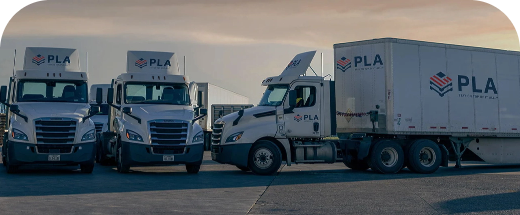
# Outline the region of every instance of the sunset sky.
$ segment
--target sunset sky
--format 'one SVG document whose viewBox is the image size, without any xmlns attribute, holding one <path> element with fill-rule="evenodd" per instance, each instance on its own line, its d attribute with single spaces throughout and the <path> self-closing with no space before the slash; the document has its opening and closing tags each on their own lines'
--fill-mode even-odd
<svg viewBox="0 0 520 215">
<path fill-rule="evenodd" d="M 12 57 L 14 48 L 19 50 L 18 63 L 23 61 L 23 50 L 28 46 L 68 47 L 79 49 L 83 57 L 89 52 L 89 70 L 90 84 L 108 83 L 119 74 L 126 71 L 126 50 L 151 50 L 176 52 L 182 67 L 182 56 L 187 55 L 187 73 L 192 81 L 212 83 L 247 96 L 256 105 L 264 89 L 259 85 L 265 77 L 278 75 L 295 54 L 312 49 L 325 54 L 324 74 L 333 74 L 332 45 L 337 43 L 385 37 L 391 37 L 520 51 L 517 34 L 509 19 L 499 10 L 488 4 L 471 0 L 402 0 L 328 1 L 304 0 L 284 1 L 268 0 L 256 1 L 234 0 L 191 0 L 187 1 L 165 0 L 49 0 L 30 5 L 15 15 L 5 29 L 0 48 L 0 84 L 5 85 L 12 71 Z M 318 53 L 312 65 L 319 75 L 320 62 Z M 86 63 L 83 58 L 82 67 L 86 70 Z M 21 62 L 16 67 L 21 70 Z"/>
</svg>

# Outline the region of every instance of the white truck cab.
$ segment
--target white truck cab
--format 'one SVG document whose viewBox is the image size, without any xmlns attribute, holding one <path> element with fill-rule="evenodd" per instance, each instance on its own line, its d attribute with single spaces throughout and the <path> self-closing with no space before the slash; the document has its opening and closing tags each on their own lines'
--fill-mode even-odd
<svg viewBox="0 0 520 215">
<path fill-rule="evenodd" d="M 188 173 L 195 173 L 199 171 L 203 156 L 203 146 L 204 138 L 202 128 L 196 121 L 205 116 L 207 110 L 197 108 L 197 85 L 193 82 L 189 83 L 189 78 L 180 74 L 175 54 L 168 52 L 128 51 L 127 56 L 127 72 L 118 76 L 113 82 L 112 87 L 108 91 L 107 103 L 111 106 L 109 114 L 109 130 L 114 137 L 110 138 L 104 137 L 103 148 L 106 153 L 103 158 L 114 158 L 117 163 L 117 171 L 123 173 L 128 172 L 131 166 L 168 165 L 185 164 Z"/>
<path fill-rule="evenodd" d="M 79 56 L 78 51 L 74 49 L 54 48 L 35 48 L 27 47 L 25 53 L 25 60 L 23 69 L 15 72 L 9 83 L 9 87 L 1 86 L 0 101 L 8 107 L 7 126 L 8 130 L 4 135 L 5 142 L 2 151 L 2 159 L 8 173 L 15 172 L 20 165 L 33 165 L 37 164 L 52 165 L 80 165 L 81 171 L 87 173 L 91 173 L 94 167 L 95 143 L 96 139 L 94 124 L 90 118 L 100 110 L 96 108 L 90 108 L 88 101 L 88 88 L 87 84 L 88 74 L 80 71 Z"/>
<path fill-rule="evenodd" d="M 111 84 L 95 84 L 91 85 L 90 92 L 90 105 L 99 107 L 100 111 L 95 115 L 90 118 L 94 122 L 96 130 L 96 139 L 97 137 L 96 146 L 96 162 L 104 164 L 105 160 L 101 161 L 102 149 L 101 142 L 103 137 L 103 133 L 108 132 L 108 118 L 109 106 L 106 102 L 107 94 L 108 90 L 111 86 Z M 98 89 L 100 89 L 103 100 L 99 105 L 96 100 L 97 94 Z"/>
<path fill-rule="evenodd" d="M 266 86 L 266 90 L 258 106 L 225 116 L 215 122 L 213 130 L 212 145 L 212 159 L 218 162 L 236 165 L 241 170 L 251 170 L 257 174 L 274 174 L 278 169 L 284 159 L 290 166 L 291 162 L 298 163 L 332 163 L 336 161 L 337 148 L 335 142 L 325 141 L 324 138 L 334 135 L 336 130 L 332 127 L 331 119 L 335 119 L 335 115 L 328 106 L 324 109 L 323 105 L 331 105 L 330 87 L 330 81 L 324 81 L 323 77 L 302 76 L 307 70 L 315 54 L 315 51 L 297 54 L 279 76 L 269 77 L 262 81 L 262 86 Z"/>
</svg>

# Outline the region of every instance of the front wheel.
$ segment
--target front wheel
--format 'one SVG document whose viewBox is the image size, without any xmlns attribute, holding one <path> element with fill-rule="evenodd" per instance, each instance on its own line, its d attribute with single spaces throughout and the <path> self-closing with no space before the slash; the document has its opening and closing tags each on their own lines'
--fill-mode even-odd
<svg viewBox="0 0 520 215">
<path fill-rule="evenodd" d="M 18 166 L 16 165 L 11 164 L 10 160 L 9 149 L 10 148 L 6 147 L 5 156 L 5 164 L 6 172 L 9 174 L 16 173 L 18 169 Z M 3 151 L 2 153 L 4 153 Z"/>
<path fill-rule="evenodd" d="M 404 163 L 404 154 L 403 150 L 401 146 L 395 142 L 390 140 L 384 140 L 376 143 L 372 148 L 370 155 L 369 161 L 369 165 L 373 171 L 380 173 L 386 174 L 391 173 L 396 173 L 400 171 Z"/>
<path fill-rule="evenodd" d="M 253 145 L 250 151 L 248 160 L 249 166 L 252 172 L 259 175 L 271 175 L 277 172 L 281 165 L 282 160 L 282 156 L 279 148 L 275 144 L 270 141 L 266 140 L 262 140 Z"/>
<path fill-rule="evenodd" d="M 197 174 L 199 172 L 201 165 L 186 164 L 186 169 L 189 174 Z"/>
<path fill-rule="evenodd" d="M 359 159 L 352 157 L 354 156 L 346 155 L 343 158 L 343 163 L 349 168 L 353 170 L 362 171 L 367 170 L 369 167 L 368 163 L 366 161 L 362 160 L 357 160 Z"/>
<path fill-rule="evenodd" d="M 86 173 L 89 174 L 93 172 L 94 166 L 94 162 L 88 162 L 86 163 L 80 164 L 80 168 L 82 173 Z"/>
<path fill-rule="evenodd" d="M 130 167 L 127 163 L 125 156 L 122 151 L 122 144 L 119 144 L 117 149 L 116 152 L 116 153 L 117 171 L 120 173 L 128 173 L 130 169 Z"/>
</svg>

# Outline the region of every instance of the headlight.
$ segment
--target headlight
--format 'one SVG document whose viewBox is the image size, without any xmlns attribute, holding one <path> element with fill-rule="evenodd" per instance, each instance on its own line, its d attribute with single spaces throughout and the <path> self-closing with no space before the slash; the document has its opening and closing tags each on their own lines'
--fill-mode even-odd
<svg viewBox="0 0 520 215">
<path fill-rule="evenodd" d="M 13 139 L 28 141 L 28 138 L 26 134 L 21 131 L 17 129 L 13 129 L 11 133 Z"/>
<path fill-rule="evenodd" d="M 89 131 L 83 135 L 81 141 L 94 140 L 95 138 L 95 129 L 93 129 Z"/>
<path fill-rule="evenodd" d="M 203 131 L 201 131 L 197 133 L 193 138 L 192 143 L 201 142 L 205 141 L 204 140 L 204 135 Z"/>
<path fill-rule="evenodd" d="M 238 132 L 231 135 L 226 139 L 226 143 L 231 142 L 235 142 L 239 140 L 242 136 L 244 132 L 242 131 L 243 132 Z"/>
<path fill-rule="evenodd" d="M 130 140 L 134 141 L 138 141 L 143 142 L 143 139 L 141 135 L 137 134 L 137 133 L 127 129 L 126 134 L 127 138 Z"/>
</svg>

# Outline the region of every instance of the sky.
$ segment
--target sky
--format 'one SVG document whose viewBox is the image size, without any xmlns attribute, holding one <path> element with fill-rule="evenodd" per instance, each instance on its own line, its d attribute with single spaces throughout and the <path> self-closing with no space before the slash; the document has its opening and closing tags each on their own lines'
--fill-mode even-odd
<svg viewBox="0 0 520 215">
<path fill-rule="evenodd" d="M 21 69 L 25 47 L 36 46 L 78 48 L 82 57 L 82 69 L 87 71 L 86 55 L 88 51 L 89 84 L 108 83 L 126 70 L 126 50 L 169 51 L 178 54 L 181 71 L 184 67 L 182 57 L 187 56 L 186 73 L 193 82 L 208 82 L 249 97 L 252 104 L 257 104 L 264 90 L 260 83 L 266 77 L 279 75 L 293 56 L 298 53 L 313 50 L 319 51 L 311 65 L 320 76 L 320 53 L 324 54 L 324 75 L 334 73 L 332 44 L 379 38 L 390 37 L 520 51 L 517 34 L 511 22 L 501 11 L 486 3 L 470 0 L 366 0 L 362 1 L 340 0 L 256 0 L 96 0 L 48 0 L 30 5 L 20 11 L 11 19 L 2 36 L 0 51 L 0 84 L 5 85 L 12 73 L 14 48 L 18 50 L 16 69 Z M 308 69 L 308 75 L 314 74 Z"/>
</svg>

